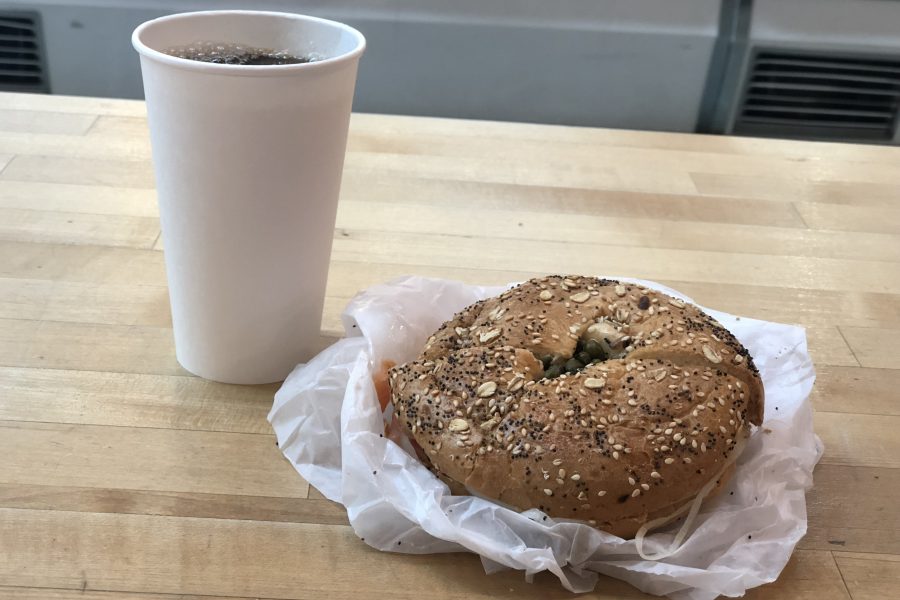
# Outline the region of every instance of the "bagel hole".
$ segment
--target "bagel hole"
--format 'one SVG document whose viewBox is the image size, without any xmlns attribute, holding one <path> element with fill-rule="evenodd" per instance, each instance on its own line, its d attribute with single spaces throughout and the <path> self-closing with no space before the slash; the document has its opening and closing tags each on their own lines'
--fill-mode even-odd
<svg viewBox="0 0 900 600">
<path fill-rule="evenodd" d="M 631 338 L 622 331 L 623 325 L 609 319 L 603 318 L 588 326 L 578 339 L 574 351 L 571 355 L 549 354 L 539 357 L 543 366 L 544 372 L 543 377 L 551 379 L 556 378 L 563 374 L 577 373 L 589 365 L 606 361 L 612 359 L 619 359 L 627 356 Z"/>
</svg>

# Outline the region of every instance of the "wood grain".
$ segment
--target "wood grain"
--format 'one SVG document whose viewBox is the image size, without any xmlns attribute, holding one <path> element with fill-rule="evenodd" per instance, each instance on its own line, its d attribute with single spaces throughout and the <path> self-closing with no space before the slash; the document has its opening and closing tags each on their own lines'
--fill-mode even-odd
<svg viewBox="0 0 900 600">
<path fill-rule="evenodd" d="M 28 532 L 19 538 L 20 553 L 0 559 L 0 579 L 8 585 L 117 590 L 143 592 L 284 598 L 359 598 L 359 581 L 366 581 L 366 592 L 377 597 L 421 598 L 421 589 L 438 589 L 447 598 L 567 598 L 572 596 L 547 577 L 538 577 L 535 585 L 526 584 L 521 573 L 507 572 L 487 578 L 474 555 L 446 555 L 420 556 L 377 552 L 358 540 L 348 527 L 331 525 L 278 523 L 175 517 L 0 509 L 0 539 L 7 539 L 13 531 Z M 646 598 L 625 584 L 605 579 L 596 598 Z M 317 551 L 308 553 L 296 547 L 300 543 Z M 154 566 L 153 570 L 141 569 L 140 561 Z M 114 554 L 106 550 L 110 545 L 118 549 Z M 46 541 L 55 538 L 56 543 L 49 547 Z M 410 583 L 399 587 L 397 581 Z"/>
<path fill-rule="evenodd" d="M 0 365 L 57 369 L 102 370 L 117 372 L 177 375 L 185 373 L 175 362 L 172 348 L 173 338 L 171 328 L 163 326 L 125 325 L 42 320 L 0 319 L 0 342 L 4 341 L 9 345 L 0 347 Z M 809 328 L 807 332 L 811 354 L 817 362 L 826 365 L 854 366 L 859 365 L 836 328 Z M 330 299 L 322 330 L 331 335 L 340 335 L 342 331 L 338 318 L 347 301 L 340 299 L 333 303 Z"/>
<path fill-rule="evenodd" d="M 900 421 L 900 417 L 894 416 L 836 413 L 817 411 L 814 414 L 815 429 L 825 444 L 825 453 L 822 459 L 822 464 L 900 468 L 900 454 L 896 449 L 896 437 Z"/>
<path fill-rule="evenodd" d="M 348 525 L 346 511 L 341 505 L 325 500 L 307 500 L 299 502 L 294 498 L 248 495 L 121 489 L 0 483 L 0 505 L 6 508 L 15 508 L 78 512 L 172 516 L 235 520 Z"/>
<path fill-rule="evenodd" d="M 798 289 L 787 292 L 781 288 L 764 285 L 730 284 L 679 281 L 664 279 L 661 282 L 688 295 L 701 304 L 738 315 L 787 323 L 829 327 L 844 325 L 868 327 L 900 322 L 900 295 L 851 291 L 827 291 L 819 289 Z"/>
<path fill-rule="evenodd" d="M 0 318 L 14 318 L 83 323 L 171 327 L 168 292 L 164 285 L 137 285 L 0 277 Z"/>
<path fill-rule="evenodd" d="M 154 184 L 152 166 L 148 160 L 132 161 L 124 160 L 85 158 L 20 154 L 14 158 L 0 174 L 0 179 L 19 181 L 31 181 L 87 185 L 101 185 L 117 187 L 153 188 Z"/>
<path fill-rule="evenodd" d="M 297 523 L 312 522 L 331 522 L 337 524 L 344 522 L 343 510 L 338 505 L 322 500 L 312 500 L 304 503 L 290 502 L 275 498 L 220 496 L 198 494 L 137 492 L 128 490 L 99 490 L 84 488 L 48 488 L 44 486 L 0 486 L 0 501 L 8 507 L 136 514 L 153 514 L 175 516 L 200 516 L 213 518 L 284 521 Z M 862 523 L 855 512 L 837 498 L 826 507 L 832 513 L 817 515 L 818 496 L 814 493 L 810 500 L 812 517 L 822 516 L 825 522 L 837 521 L 849 515 L 856 520 L 848 531 L 857 539 L 848 541 L 840 537 L 827 540 L 829 544 L 851 547 L 873 535 L 878 538 L 878 512 L 883 510 L 883 505 L 873 505 L 865 517 L 867 529 L 857 531 Z M 795 582 L 788 576 L 786 585 L 776 586 L 795 595 L 813 586 L 812 581 L 820 579 L 822 573 L 810 574 L 812 568 L 823 569 L 822 553 L 797 552 L 798 561 L 803 567 Z M 817 473 L 817 491 L 831 493 L 833 485 L 837 484 L 846 469 L 834 468 Z M 834 590 L 836 581 L 819 580 L 818 592 Z M 810 547 L 823 532 L 811 531 L 803 543 L 803 547 Z M 858 489 L 863 498 L 867 497 L 867 482 L 858 480 L 851 483 L 862 486 Z M 847 481 L 841 481 L 843 488 L 853 495 Z M 819 558 L 814 566 L 807 564 L 811 558 Z M 897 540 L 888 540 L 882 535 L 882 544 Z M 871 470 L 883 474 L 890 470 Z M 869 539 L 866 549 L 873 547 Z M 897 485 L 888 481 L 884 485 Z M 827 561 L 823 562 L 827 573 Z M 858 499 L 853 505 L 859 507 Z M 315 494 L 311 487 L 310 496 Z"/>
<path fill-rule="evenodd" d="M 854 600 L 847 591 L 833 557 L 830 552 L 796 551 L 780 577 L 775 583 L 749 590 L 744 597 L 753 600 L 772 597 L 780 597 L 805 600 L 835 599 Z"/>
<path fill-rule="evenodd" d="M 838 356 L 841 364 L 850 365 L 858 364 L 843 339 L 834 328 L 835 324 L 872 326 L 877 324 L 900 323 L 900 296 L 884 294 L 867 294 L 813 290 L 793 290 L 789 292 L 775 287 L 718 284 L 663 280 L 657 281 L 686 293 L 705 306 L 744 316 L 787 323 L 804 324 L 811 330 L 810 337 L 820 341 L 826 339 L 817 332 L 826 331 L 835 345 L 821 349 Z M 323 326 L 330 331 L 337 331 L 339 314 L 356 291 L 349 290 L 356 285 L 364 287 L 405 275 L 416 275 L 448 278 L 480 285 L 504 285 L 541 274 L 540 271 L 509 271 L 481 270 L 474 272 L 452 267 L 430 267 L 426 265 L 364 264 L 345 261 L 334 261 L 328 288 Z"/>
<path fill-rule="evenodd" d="M 271 435 L 249 434 L 127 427 L 0 421 L 0 455 L 16 454 L 17 460 L 0 471 L 0 483 L 13 484 L 144 490 L 163 492 L 185 492 L 299 498 L 307 496 L 307 485 L 281 456 Z"/>
<path fill-rule="evenodd" d="M 149 130 L 146 119 L 142 116 L 125 116 L 99 115 L 88 132 L 90 137 L 100 136 L 114 140 L 118 140 L 125 139 L 146 142 L 149 140 Z"/>
<path fill-rule="evenodd" d="M 900 369 L 900 329 L 847 327 L 841 327 L 841 332 L 855 355 L 861 366 L 879 368 Z"/>
<path fill-rule="evenodd" d="M 815 409 L 825 412 L 900 416 L 900 403 L 896 402 L 897 391 L 900 387 L 900 371 L 892 369 L 875 369 L 816 365 L 817 376 L 811 397 Z"/>
<path fill-rule="evenodd" d="M 804 323 L 811 325 L 841 325 L 868 326 L 900 323 L 900 295 L 854 291 L 827 291 L 819 289 L 798 289 L 788 294 L 781 288 L 764 285 L 731 284 L 678 280 L 661 276 L 658 281 L 687 293 L 703 304 L 737 314 L 785 322 Z M 99 283 L 134 284 L 137 298 L 143 295 L 141 288 L 149 284 L 162 285 L 166 281 L 161 253 L 127 249 L 64 245 L 0 242 L 0 276 L 13 279 L 48 279 Z M 408 273 L 451 278 L 479 284 L 503 284 L 524 279 L 542 271 L 535 269 L 480 269 L 476 271 L 454 266 L 440 267 L 425 265 L 378 263 L 335 260 L 328 293 L 333 297 L 349 299 L 361 288 Z M 125 286 L 118 288 L 127 294 Z M 338 237 L 345 237 L 339 230 Z"/>
<path fill-rule="evenodd" d="M 759 199 L 792 203 L 800 201 L 804 202 L 880 208 L 893 208 L 896 204 L 896 186 L 890 184 L 867 182 L 825 181 L 813 180 L 790 173 L 772 173 L 765 177 L 732 173 L 722 174 L 692 172 L 691 177 L 699 193 L 705 195 L 732 197 L 740 199 Z M 874 149 L 857 146 L 853 150 L 861 151 Z M 896 148 L 891 148 L 889 152 L 896 152 Z"/>
<path fill-rule="evenodd" d="M 167 376 L 142 374 L 12 367 L 0 367 L 0 395 L 17 401 L 0 403 L 0 420 L 46 422 L 65 424 L 102 425 L 201 431 L 270 434 L 271 428 L 266 418 L 278 385 L 241 386 L 218 383 L 191 376 Z"/>
<path fill-rule="evenodd" d="M 572 597 L 548 576 L 537 576 L 534 584 L 526 584 L 521 574 L 508 572 L 486 577 L 474 555 L 420 555 L 379 553 L 359 541 L 346 526 L 256 522 L 193 518 L 0 509 L 0 535 L 5 536 L 17 526 L 30 533 L 21 543 L 22 552 L 0 563 L 0 576 L 8 585 L 30 586 L 41 580 L 59 588 L 110 589 L 142 592 L 151 589 L 160 593 L 289 598 L 316 598 L 324 594 L 337 598 L 359 598 L 358 581 L 365 579 L 367 592 L 377 597 L 421 598 L 421 589 L 432 589 L 443 598 L 541 598 L 560 599 Z M 756 592 L 757 598 L 775 596 L 790 598 L 848 598 L 830 552 L 797 551 L 782 580 Z M 587 598 L 650 598 L 621 583 L 603 577 L 598 589 Z M 320 551 L 309 553 L 292 550 L 301 538 L 304 544 Z M 152 571 L 138 568 L 138 556 L 154 565 Z M 113 554 L 103 550 L 110 543 L 119 550 Z M 56 538 L 54 546 L 46 547 L 44 539 Z"/>
<path fill-rule="evenodd" d="M 275 600 L 257 597 L 251 598 L 247 597 L 241 598 L 234 596 L 186 595 L 180 594 L 176 595 L 166 594 L 107 591 L 100 591 L 84 589 L 65 589 L 28 587 L 30 588 L 4 586 L 0 585 L 0 596 L 6 600 Z"/>
<path fill-rule="evenodd" d="M 11 319 L 0 319 L 0 366 L 111 372 L 116 373 L 138 373 L 177 376 L 189 374 L 176 362 L 172 328 L 132 325 L 116 325 Z M 332 335 L 322 334 L 314 350 L 319 351 L 335 341 Z"/>
<path fill-rule="evenodd" d="M 0 277 L 27 279 L 144 285 L 161 285 L 165 283 L 165 269 L 162 253 L 148 250 L 96 246 L 0 241 Z"/>
<path fill-rule="evenodd" d="M 174 355 L 172 330 L 168 328 L 136 326 L 126 326 L 9 319 L 0 319 L 0 366 L 64 369 L 169 375 L 187 375 L 177 362 Z"/>
<path fill-rule="evenodd" d="M 790 289 L 816 288 L 829 290 L 900 294 L 900 271 L 894 264 L 827 258 L 818 258 L 650 248 L 625 248 L 609 243 L 543 242 L 495 238 L 490 241 L 490 268 L 510 270 L 523 267 L 544 272 L 591 273 L 595 272 L 626 273 L 630 276 L 654 280 L 666 278 L 711 283 L 766 285 Z M 336 237 L 331 256 L 336 260 L 373 263 L 388 262 L 412 265 L 419 264 L 426 255 L 430 265 L 446 267 L 463 267 L 477 271 L 485 266 L 485 251 L 481 240 L 453 234 L 437 235 L 368 231 L 355 235 Z"/>
<path fill-rule="evenodd" d="M 885 234 L 900 234 L 900 210 L 897 206 L 872 208 L 864 206 L 820 204 L 801 202 L 795 204 L 800 215 L 808 226 L 815 229 L 878 233 Z M 890 253 L 891 260 L 896 260 L 900 253 L 900 246 L 895 245 Z"/>
<path fill-rule="evenodd" d="M 571 215 L 537 210 L 479 209 L 479 219 L 474 220 L 464 211 L 450 212 L 440 206 L 347 200 L 340 204 L 337 226 L 353 235 L 357 231 L 376 230 L 439 235 L 449 231 L 465 231 L 467 236 L 545 241 L 614 244 L 618 246 L 725 252 L 738 248 L 744 253 L 769 254 L 777 247 L 780 255 L 873 260 L 882 260 L 893 255 L 894 261 L 900 261 L 900 236 L 828 231 L 718 221 L 716 227 L 710 227 L 708 222 L 683 220 L 674 228 L 671 220 L 633 216 L 613 216 L 617 211 L 606 211 L 602 205 L 574 220 Z M 644 203 L 635 203 L 649 214 L 655 211 Z M 666 210 L 673 210 L 672 202 L 666 202 Z M 709 211 L 702 211 L 709 217 Z"/>
<path fill-rule="evenodd" d="M 387 204 L 416 205 L 410 211 L 423 210 L 427 207 L 442 207 L 451 206 L 484 210 L 522 211 L 555 215 L 585 214 L 600 217 L 661 219 L 671 221 L 694 221 L 710 223 L 728 223 L 803 228 L 804 223 L 794 208 L 783 203 L 698 196 L 691 190 L 683 193 L 677 189 L 637 190 L 611 182 L 605 187 L 586 189 L 556 185 L 526 185 L 513 182 L 452 179 L 448 177 L 421 177 L 415 170 L 393 173 L 347 168 L 343 177 L 341 201 Z M 493 237 L 520 220 L 496 222 Z"/>
<path fill-rule="evenodd" d="M 391 176 L 412 173 L 421 178 L 460 181 L 473 181 L 527 186 L 568 187 L 591 189 L 614 189 L 622 186 L 620 174 L 614 168 L 580 164 L 555 164 L 556 169 L 534 169 L 534 165 L 506 159 L 473 156 L 455 157 L 451 162 L 439 156 L 411 155 L 383 152 L 355 152 L 348 150 L 345 161 L 345 168 L 353 173 L 366 174 L 376 172 L 381 175 Z M 638 191 L 656 191 L 664 186 L 672 191 L 691 193 L 694 186 L 685 175 L 672 174 L 669 178 L 655 180 L 655 184 L 647 184 Z M 557 169 L 564 173 L 561 178 Z"/>
<path fill-rule="evenodd" d="M 900 470 L 893 468 L 854 467 L 842 465 L 819 464 L 814 472 L 814 487 L 810 490 L 807 501 L 809 521 L 809 530 L 799 544 L 799 548 L 821 550 L 839 550 L 856 552 L 900 554 L 900 538 L 896 534 L 900 527 L 900 516 L 892 508 L 894 500 L 900 493 Z"/>
<path fill-rule="evenodd" d="M 149 165 L 151 157 L 151 149 L 147 139 L 110 138 L 92 138 L 87 135 L 38 134 L 13 132 L 0 135 L 0 152 L 9 152 L 21 157 L 29 157 L 33 158 L 50 157 L 66 161 L 85 159 L 104 161 L 117 161 L 124 159 L 143 162 Z"/>
<path fill-rule="evenodd" d="M 592 147 L 605 146 L 620 148 L 650 148 L 661 154 L 672 152 L 687 152 L 712 153 L 732 158 L 732 170 L 735 175 L 741 175 L 741 160 L 746 156 L 778 157 L 790 164 L 800 164 L 825 160 L 866 162 L 872 164 L 888 166 L 900 158 L 900 150 L 890 146 L 871 146 L 830 143 L 672 133 L 660 134 L 656 132 L 518 123 L 511 127 L 509 123 L 436 118 L 422 119 L 415 117 L 366 114 L 354 114 L 350 122 L 355 139 L 370 137 L 383 138 L 382 144 L 413 136 L 424 139 L 447 138 L 468 142 L 470 138 L 485 138 L 506 140 L 512 148 L 523 141 L 578 143 Z M 781 172 L 766 174 L 777 179 Z M 703 165 L 697 161 L 690 161 L 694 167 Z"/>
<path fill-rule="evenodd" d="M 1 94 L 0 99 L 0 110 L 20 110 L 50 112 L 54 113 L 131 116 L 146 117 L 146 107 L 143 101 L 96 98 L 92 97 L 30 94 Z"/>
<path fill-rule="evenodd" d="M 815 364 L 845 366 L 860 366 L 858 361 L 836 327 L 808 327 L 806 331 L 808 350 Z"/>
<path fill-rule="evenodd" d="M 153 246 L 159 233 L 158 219 L 154 217 L 139 217 L 103 215 L 57 211 L 36 210 L 13 208 L 0 208 L 0 239 L 15 241 L 85 244 L 139 248 L 149 248 Z"/>
<path fill-rule="evenodd" d="M 13 181 L 0 179 L 0 207 L 21 209 L 110 215 L 125 217 L 148 217 L 157 218 L 158 214 L 155 190 L 148 189 L 57 183 L 50 183 L 38 181 Z"/>
<path fill-rule="evenodd" d="M 836 560 L 848 589 L 852 596 L 853 600 L 878 600 L 884 598 L 893 598 L 900 589 L 900 562 L 896 555 L 869 555 L 845 553 L 835 553 Z"/>
<path fill-rule="evenodd" d="M 730 154 L 709 151 L 648 148 L 592 143 L 576 140 L 567 141 L 518 139 L 513 148 L 509 140 L 494 138 L 486 135 L 467 136 L 463 145 L 461 136 L 425 136 L 396 133 L 389 137 L 354 137 L 349 146 L 350 153 L 393 154 L 426 157 L 446 157 L 449 165 L 475 157 L 511 157 L 518 165 L 533 165 L 544 170 L 560 171 L 563 179 L 579 181 L 578 176 L 572 177 L 582 165 L 594 164 L 612 168 L 620 176 L 641 173 L 642 182 L 624 180 L 628 188 L 642 189 L 642 185 L 653 187 L 661 181 L 680 182 L 683 174 L 687 174 L 692 188 L 696 191 L 691 173 L 698 170 L 705 173 L 764 177 L 789 169 L 794 176 L 807 180 L 874 181 L 881 183 L 898 183 L 898 177 L 883 166 L 849 158 L 837 160 L 830 157 L 807 157 L 787 158 L 779 156 L 755 154 L 744 155 L 738 163 Z M 648 177 L 645 165 L 653 164 L 653 177 Z M 576 183 L 575 187 L 592 187 Z"/>
<path fill-rule="evenodd" d="M 23 132 L 31 134 L 39 134 L 50 133 L 55 134 L 78 135 L 86 133 L 98 118 L 95 114 L 62 113 L 55 111 L 21 110 L 1 110 L 0 115 L 0 131 L 7 132 Z"/>
<path fill-rule="evenodd" d="M 787 291 L 782 288 L 762 285 L 711 283 L 660 278 L 656 281 L 687 294 L 703 305 L 735 314 L 761 319 L 826 328 L 844 324 L 855 326 L 883 326 L 889 323 L 900 323 L 900 295 L 846 291 L 827 291 L 819 289 L 798 289 Z M 459 267 L 439 267 L 427 265 L 410 265 L 386 263 L 363 263 L 333 260 L 328 289 L 329 296 L 338 299 L 349 299 L 360 289 L 387 280 L 406 275 L 416 275 L 447 278 L 480 285 L 506 285 L 544 273 L 537 270 L 511 270 L 481 269 L 474 271 Z M 343 236 L 344 232 L 338 231 L 336 236 Z M 609 270 L 599 274 L 612 274 Z"/>
</svg>

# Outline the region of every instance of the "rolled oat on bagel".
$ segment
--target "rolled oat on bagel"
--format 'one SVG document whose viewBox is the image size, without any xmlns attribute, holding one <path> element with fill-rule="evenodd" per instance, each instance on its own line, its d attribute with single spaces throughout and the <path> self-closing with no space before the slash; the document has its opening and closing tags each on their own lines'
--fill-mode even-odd
<svg viewBox="0 0 900 600">
<path fill-rule="evenodd" d="M 463 486 L 473 493 L 522 510 L 536 507 L 553 517 L 579 519 L 622 537 L 632 537 L 646 523 L 671 514 L 691 502 L 713 478 L 717 488 L 731 476 L 735 451 L 763 417 L 764 389 L 749 352 L 724 327 L 695 306 L 640 285 L 590 277 L 552 276 L 529 281 L 464 309 L 432 334 L 419 358 L 390 370 L 391 399 L 401 427 L 422 449 L 428 467 L 459 491 Z"/>
</svg>

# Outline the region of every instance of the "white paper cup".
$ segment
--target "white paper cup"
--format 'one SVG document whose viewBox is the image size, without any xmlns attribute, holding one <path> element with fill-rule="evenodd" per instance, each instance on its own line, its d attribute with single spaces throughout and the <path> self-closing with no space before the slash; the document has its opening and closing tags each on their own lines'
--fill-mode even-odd
<svg viewBox="0 0 900 600">
<path fill-rule="evenodd" d="M 177 14 L 145 22 L 133 32 L 132 43 L 140 55 L 155 170 L 177 358 L 185 369 L 202 377 L 223 382 L 249 384 L 282 381 L 296 364 L 309 359 L 318 349 L 322 311 L 357 65 L 366 43 L 362 35 L 345 24 L 296 14 L 248 11 L 215 11 Z M 244 66 L 206 63 L 168 56 L 162 50 L 199 41 L 230 42 L 321 57 L 315 62 L 294 65 Z"/>
</svg>

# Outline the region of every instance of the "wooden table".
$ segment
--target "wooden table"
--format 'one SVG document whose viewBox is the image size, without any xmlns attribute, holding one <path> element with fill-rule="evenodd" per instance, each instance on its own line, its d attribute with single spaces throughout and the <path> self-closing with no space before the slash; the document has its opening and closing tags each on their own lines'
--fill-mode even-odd
<svg viewBox="0 0 900 600">
<path fill-rule="evenodd" d="M 408 556 L 376 552 L 354 537 L 343 512 L 300 479 L 279 453 L 265 418 L 276 386 L 244 387 L 216 384 L 190 376 L 175 362 L 143 103 L 128 101 L 4 94 L 0 104 L 0 599 L 153 600 L 243 598 L 569 598 L 552 576 L 541 576 L 530 586 L 515 571 L 487 577 L 473 555 Z M 412 273 L 498 284 L 545 272 L 605 273 L 654 279 L 680 289 L 706 305 L 735 313 L 805 325 L 819 375 L 813 397 L 816 428 L 826 447 L 809 500 L 809 532 L 778 582 L 750 592 L 749 598 L 895 599 L 900 579 L 900 148 L 828 144 L 368 115 L 354 115 L 323 327 L 337 333 L 339 310 L 356 290 L 397 275 Z M 602 578 L 595 598 L 644 598 L 625 583 Z"/>
</svg>

